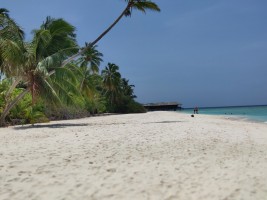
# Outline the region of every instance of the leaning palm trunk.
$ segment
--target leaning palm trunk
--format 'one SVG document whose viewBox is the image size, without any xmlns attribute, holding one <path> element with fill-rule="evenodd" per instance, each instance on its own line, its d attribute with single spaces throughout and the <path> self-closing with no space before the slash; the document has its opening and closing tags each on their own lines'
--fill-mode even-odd
<svg viewBox="0 0 267 200">
<path fill-rule="evenodd" d="M 130 1 L 127 5 L 126 7 L 117 19 L 101 34 L 92 42 L 88 44 L 88 45 L 83 48 L 77 53 L 67 59 L 63 61 L 60 67 L 64 67 L 69 63 L 75 59 L 79 56 L 81 55 L 89 49 L 93 47 L 95 45 L 111 30 L 122 18 L 130 8 L 132 6 L 132 2 Z M 55 73 L 55 70 L 54 70 L 49 73 L 49 76 Z"/>
<path fill-rule="evenodd" d="M 10 111 L 29 91 L 30 93 L 30 89 L 28 88 L 22 92 L 11 102 L 6 106 L 3 112 L 0 117 L 0 126 L 4 126 L 5 124 L 5 119 L 7 115 L 8 115 Z"/>
</svg>

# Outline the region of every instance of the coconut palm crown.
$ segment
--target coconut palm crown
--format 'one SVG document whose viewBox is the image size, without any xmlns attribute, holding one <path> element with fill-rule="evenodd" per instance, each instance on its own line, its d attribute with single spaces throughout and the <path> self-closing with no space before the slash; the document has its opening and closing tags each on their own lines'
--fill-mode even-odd
<svg viewBox="0 0 267 200">
<path fill-rule="evenodd" d="M 145 0 L 125 0 L 128 4 L 128 10 L 127 8 L 124 14 L 126 16 L 131 16 L 133 8 L 134 9 L 138 10 L 144 13 L 146 13 L 146 10 L 154 11 L 158 11 L 159 13 L 160 9 L 157 4 L 151 1 Z"/>
</svg>

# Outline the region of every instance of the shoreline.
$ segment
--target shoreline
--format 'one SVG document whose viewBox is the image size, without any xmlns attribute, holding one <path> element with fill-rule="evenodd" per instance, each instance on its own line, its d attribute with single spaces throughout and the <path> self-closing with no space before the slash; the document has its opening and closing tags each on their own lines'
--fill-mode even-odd
<svg viewBox="0 0 267 200">
<path fill-rule="evenodd" d="M 252 121 L 265 122 L 267 122 L 267 105 L 253 105 L 255 106 L 249 105 L 251 106 L 242 106 L 214 107 L 203 108 L 199 108 L 201 114 L 215 115 L 232 116 L 236 116 L 240 118 L 244 118 Z M 191 109 L 185 109 L 184 112 L 189 113 L 190 113 Z"/>
<path fill-rule="evenodd" d="M 242 115 L 230 115 L 224 114 L 226 115 L 210 115 L 211 116 L 215 116 L 219 117 L 221 116 L 225 116 L 226 119 L 231 119 L 237 121 L 250 122 L 262 124 L 266 124 L 267 122 L 267 121 L 263 121 L 258 119 L 254 119 L 249 117 L 246 117 Z M 202 114 L 204 115 L 208 115 L 210 114 Z"/>
<path fill-rule="evenodd" d="M 54 121 L 44 124 L 17 126 L 0 129 L 0 199 L 36 199 L 40 200 L 51 199 L 142 199 L 191 199 L 196 200 L 231 199 L 258 200 L 265 199 L 267 195 L 267 154 L 267 124 L 228 119 L 223 116 L 198 114 L 193 119 L 189 114 L 174 112 L 157 111 L 140 114 L 111 115 L 59 121 Z"/>
<path fill-rule="evenodd" d="M 254 119 L 240 115 L 234 115 L 224 114 L 220 115 L 216 114 L 198 114 L 201 115 L 205 115 L 219 117 L 219 118 L 222 117 L 226 119 L 229 119 L 235 121 L 251 122 L 255 123 L 264 124 L 266 124 L 267 123 L 266 121 L 262 121 L 260 120 Z"/>
</svg>

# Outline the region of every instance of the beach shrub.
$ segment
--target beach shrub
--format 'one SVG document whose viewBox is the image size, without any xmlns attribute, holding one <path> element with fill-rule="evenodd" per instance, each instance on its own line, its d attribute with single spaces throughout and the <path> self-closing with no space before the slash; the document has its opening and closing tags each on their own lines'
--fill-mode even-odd
<svg viewBox="0 0 267 200">
<path fill-rule="evenodd" d="M 48 105 L 46 106 L 45 115 L 51 120 L 62 120 L 79 118 L 86 117 L 90 116 L 90 113 L 85 109 L 77 106 L 59 105 Z"/>
<path fill-rule="evenodd" d="M 129 96 L 121 96 L 120 101 L 119 101 L 114 105 L 113 109 L 115 113 L 145 113 L 146 111 L 144 107 L 139 103 L 134 100 L 134 99 Z"/>
<path fill-rule="evenodd" d="M 89 99 L 86 99 L 86 109 L 89 113 L 94 115 L 95 114 L 105 113 L 107 110 L 106 106 L 106 102 L 105 98 L 104 98 L 101 96 L 97 96 L 97 97 Z"/>
<path fill-rule="evenodd" d="M 21 101 L 10 110 L 10 112 L 7 116 L 7 124 L 14 125 L 31 123 L 32 124 L 36 123 L 47 122 L 49 121 L 47 117 L 45 116 L 44 111 L 44 106 L 42 102 L 37 101 L 37 102 L 33 107 L 32 104 L 32 98 L 30 94 L 28 94 L 23 97 Z M 0 103 L 1 108 L 1 112 L 2 112 L 6 102 L 5 103 L 5 98 L 6 90 L 1 90 L 1 88 L 0 87 L 1 92 Z M 15 88 L 12 93 L 11 95 L 11 99 L 12 99 L 20 93 L 21 93 L 23 89 L 21 88 Z M 0 85 L 6 85 L 6 83 L 4 83 Z"/>
<path fill-rule="evenodd" d="M 30 106 L 26 111 L 25 115 L 22 121 L 23 124 L 27 124 L 44 123 L 51 121 L 45 116 L 44 111 L 43 109 L 39 110 L 40 108 L 36 103 L 34 106 Z"/>
<path fill-rule="evenodd" d="M 145 113 L 146 111 L 146 110 L 143 106 L 143 105 L 139 103 L 132 99 L 133 100 L 129 101 L 128 106 L 128 113 Z"/>
</svg>

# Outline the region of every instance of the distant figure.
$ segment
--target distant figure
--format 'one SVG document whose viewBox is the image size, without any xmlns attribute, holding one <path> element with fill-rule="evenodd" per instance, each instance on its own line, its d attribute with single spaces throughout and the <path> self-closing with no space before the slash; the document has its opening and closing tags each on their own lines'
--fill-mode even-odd
<svg viewBox="0 0 267 200">
<path fill-rule="evenodd" d="M 198 107 L 195 107 L 194 110 L 194 114 L 198 114 Z"/>
</svg>

